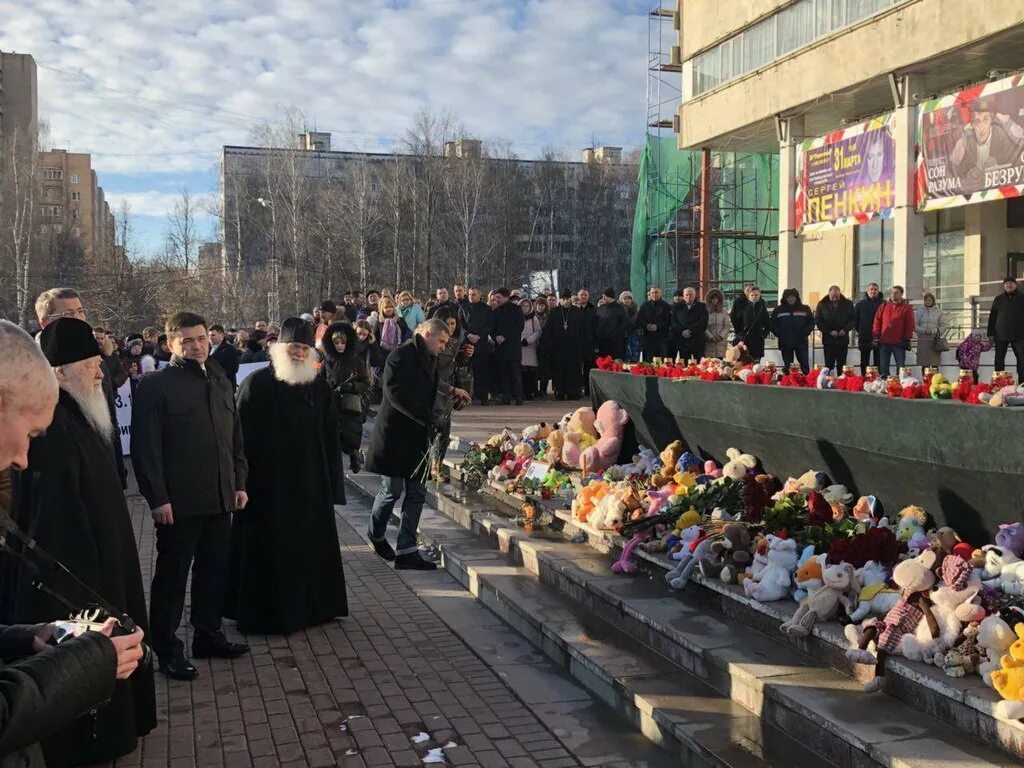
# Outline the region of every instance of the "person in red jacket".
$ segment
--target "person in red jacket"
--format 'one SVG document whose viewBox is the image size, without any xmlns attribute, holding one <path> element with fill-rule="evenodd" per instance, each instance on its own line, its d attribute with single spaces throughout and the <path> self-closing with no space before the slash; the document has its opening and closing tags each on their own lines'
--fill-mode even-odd
<svg viewBox="0 0 1024 768">
<path fill-rule="evenodd" d="M 909 303 L 904 300 L 904 289 L 900 286 L 892 286 L 890 300 L 880 306 L 875 314 L 873 326 L 873 343 L 879 347 L 880 355 L 880 376 L 887 377 L 890 373 L 890 359 L 895 358 L 896 369 L 895 374 L 905 365 L 906 352 L 911 348 L 911 342 L 915 329 L 915 319 L 913 310 Z"/>
</svg>

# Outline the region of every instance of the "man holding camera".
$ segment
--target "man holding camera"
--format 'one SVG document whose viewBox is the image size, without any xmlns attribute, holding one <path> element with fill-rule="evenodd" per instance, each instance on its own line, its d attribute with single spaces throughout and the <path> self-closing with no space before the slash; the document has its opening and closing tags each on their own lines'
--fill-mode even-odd
<svg viewBox="0 0 1024 768">
<path fill-rule="evenodd" d="M 0 626 L 0 657 L 22 659 L 0 668 L 0 760 L 40 768 L 46 764 L 38 741 L 63 729 L 113 696 L 116 680 L 126 680 L 135 671 L 143 655 L 141 629 L 130 635 L 111 638 L 115 623 L 111 620 L 98 632 L 88 631 L 53 648 L 49 645 L 55 629 L 53 624 Z M 0 469 L 27 467 L 30 439 L 49 428 L 58 399 L 58 385 L 49 363 L 30 336 L 10 322 L 0 321 L 0 414 Z"/>
</svg>

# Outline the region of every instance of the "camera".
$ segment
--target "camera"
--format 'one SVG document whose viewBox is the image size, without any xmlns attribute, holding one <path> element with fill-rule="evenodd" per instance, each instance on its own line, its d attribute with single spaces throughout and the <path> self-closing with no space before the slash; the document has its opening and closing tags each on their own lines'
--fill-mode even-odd
<svg viewBox="0 0 1024 768">
<path fill-rule="evenodd" d="M 54 622 L 54 630 L 51 641 L 54 645 L 59 645 L 70 638 L 79 636 L 88 631 L 101 631 L 109 619 L 113 618 L 116 622 L 111 633 L 112 637 L 126 636 L 134 633 L 138 628 L 132 619 L 126 614 L 119 616 L 113 616 L 99 606 L 91 605 L 66 620 Z M 152 652 L 148 645 L 142 643 L 143 656 L 139 663 L 139 670 L 148 667 L 152 662 Z"/>
</svg>

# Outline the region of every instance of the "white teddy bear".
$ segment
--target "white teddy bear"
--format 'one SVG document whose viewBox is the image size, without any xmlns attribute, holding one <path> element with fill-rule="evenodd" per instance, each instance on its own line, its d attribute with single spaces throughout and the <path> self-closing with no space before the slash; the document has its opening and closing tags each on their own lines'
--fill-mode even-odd
<svg viewBox="0 0 1024 768">
<path fill-rule="evenodd" d="M 797 544 L 794 539 L 785 539 L 772 535 L 767 535 L 768 545 L 767 564 L 757 577 L 747 578 L 743 583 L 744 592 L 749 596 L 762 602 L 776 601 L 788 596 L 792 582 L 792 577 L 798 561 Z"/>
</svg>

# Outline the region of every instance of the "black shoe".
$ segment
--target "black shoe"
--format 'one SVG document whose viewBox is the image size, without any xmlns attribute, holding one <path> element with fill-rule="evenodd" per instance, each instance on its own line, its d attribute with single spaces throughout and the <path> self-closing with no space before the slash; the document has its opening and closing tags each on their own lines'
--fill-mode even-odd
<svg viewBox="0 0 1024 768">
<path fill-rule="evenodd" d="M 170 679 L 184 681 L 192 681 L 199 677 L 199 671 L 187 659 L 181 658 L 173 658 L 167 662 L 161 661 L 159 667 L 161 672 Z"/>
<path fill-rule="evenodd" d="M 350 471 L 354 474 L 358 474 L 362 468 L 362 456 L 360 451 L 352 454 L 350 458 Z"/>
<path fill-rule="evenodd" d="M 501 405 L 506 406 L 510 406 L 513 402 L 509 399 L 504 399 L 501 401 Z"/>
<path fill-rule="evenodd" d="M 192 649 L 193 658 L 223 658 L 230 659 L 239 657 L 249 652 L 250 648 L 248 644 L 228 641 L 225 637 L 221 636 L 216 638 L 204 639 L 197 638 L 193 640 Z"/>
<path fill-rule="evenodd" d="M 524 402 L 522 399 L 519 399 L 515 401 L 515 405 L 518 406 L 523 406 Z"/>
<path fill-rule="evenodd" d="M 370 548 L 380 557 L 386 561 L 395 561 L 396 557 L 395 551 L 389 543 L 385 540 L 379 541 L 370 541 Z"/>
<path fill-rule="evenodd" d="M 479 403 L 480 406 L 488 406 L 489 404 L 488 400 L 484 399 L 486 400 L 480 400 Z"/>
<path fill-rule="evenodd" d="M 438 567 L 436 562 L 424 558 L 418 550 L 416 552 L 399 555 L 395 558 L 395 570 L 401 570 L 435 571 Z"/>
</svg>

